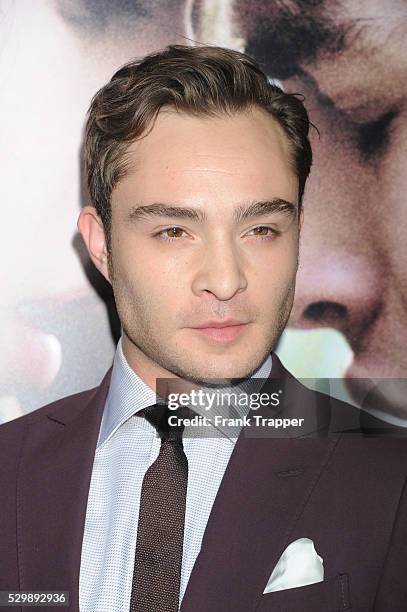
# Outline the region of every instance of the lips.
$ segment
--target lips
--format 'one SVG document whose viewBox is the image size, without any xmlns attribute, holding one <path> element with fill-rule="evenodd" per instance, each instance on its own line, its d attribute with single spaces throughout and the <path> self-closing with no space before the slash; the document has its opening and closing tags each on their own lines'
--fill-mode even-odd
<svg viewBox="0 0 407 612">
<path fill-rule="evenodd" d="M 222 321 L 224 322 L 210 321 L 198 327 L 192 328 L 196 333 L 210 340 L 223 343 L 232 342 L 242 335 L 248 326 L 248 323 L 236 322 L 234 320 Z"/>
<path fill-rule="evenodd" d="M 214 320 L 208 321 L 197 326 L 194 326 L 194 329 L 205 329 L 212 328 L 221 329 L 221 328 L 237 326 L 241 325 L 245 325 L 246 323 L 238 320 L 232 319 L 226 319 L 228 320 L 218 321 Z"/>
</svg>

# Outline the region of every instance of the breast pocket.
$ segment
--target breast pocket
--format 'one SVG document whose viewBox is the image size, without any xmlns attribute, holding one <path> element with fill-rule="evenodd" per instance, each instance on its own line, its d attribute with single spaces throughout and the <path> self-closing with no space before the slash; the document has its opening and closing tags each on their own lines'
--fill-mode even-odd
<svg viewBox="0 0 407 612">
<path fill-rule="evenodd" d="M 348 574 L 338 574 L 337 576 L 325 580 L 321 582 L 301 587 L 272 592 L 262 595 L 260 606 L 256 608 L 256 612 L 338 612 L 351 609 L 350 587 Z"/>
</svg>

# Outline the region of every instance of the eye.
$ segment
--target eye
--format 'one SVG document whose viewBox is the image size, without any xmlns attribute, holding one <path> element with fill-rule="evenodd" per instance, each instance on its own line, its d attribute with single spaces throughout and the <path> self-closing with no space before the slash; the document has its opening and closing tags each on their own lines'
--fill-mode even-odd
<svg viewBox="0 0 407 612">
<path fill-rule="evenodd" d="M 258 226 L 249 231 L 249 234 L 254 231 L 254 235 L 261 238 L 262 239 L 270 240 L 274 238 L 279 235 L 281 235 L 279 231 L 271 227 L 267 226 Z"/>
<path fill-rule="evenodd" d="M 394 110 L 390 110 L 383 114 L 377 119 L 365 123 L 360 126 L 358 132 L 358 147 L 363 157 L 367 160 L 382 153 L 388 143 L 391 124 L 398 113 Z"/>
<path fill-rule="evenodd" d="M 178 239 L 182 237 L 182 233 L 184 233 L 183 229 L 177 226 L 171 226 L 173 227 L 165 228 L 156 234 L 154 235 L 157 237 L 163 240 L 168 241 L 173 241 Z"/>
</svg>

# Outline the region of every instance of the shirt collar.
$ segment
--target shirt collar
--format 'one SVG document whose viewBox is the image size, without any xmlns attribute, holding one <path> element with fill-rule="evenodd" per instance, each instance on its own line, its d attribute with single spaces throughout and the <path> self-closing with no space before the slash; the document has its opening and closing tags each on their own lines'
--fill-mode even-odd
<svg viewBox="0 0 407 612">
<path fill-rule="evenodd" d="M 157 402 L 156 394 L 134 371 L 127 362 L 122 349 L 122 338 L 120 338 L 116 349 L 114 358 L 110 386 L 105 405 L 97 445 L 97 449 L 113 435 L 118 428 L 133 415 L 145 408 Z M 250 386 L 250 392 L 261 388 L 264 379 L 269 377 L 272 365 L 272 358 L 270 353 L 258 368 L 246 379 L 233 387 L 233 392 L 247 393 Z M 229 439 L 235 437 L 234 429 L 229 426 L 220 425 L 216 428 Z M 244 417 L 250 411 L 250 406 L 246 404 L 235 406 L 238 416 Z M 196 412 L 204 416 L 209 416 L 203 407 L 193 407 Z M 218 391 L 226 393 L 232 391 L 231 387 L 224 387 Z"/>
</svg>

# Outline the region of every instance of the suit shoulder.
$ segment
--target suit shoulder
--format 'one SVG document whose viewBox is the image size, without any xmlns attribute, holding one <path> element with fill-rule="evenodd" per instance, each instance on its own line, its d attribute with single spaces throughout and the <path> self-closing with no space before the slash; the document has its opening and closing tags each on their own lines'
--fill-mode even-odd
<svg viewBox="0 0 407 612">
<path fill-rule="evenodd" d="M 354 430 L 360 430 L 360 412 L 359 408 L 349 403 L 330 394 L 330 388 L 324 391 L 312 389 L 306 386 L 302 380 L 296 378 L 291 375 L 291 381 L 294 380 L 294 384 L 299 386 L 300 392 L 303 396 L 306 403 L 312 403 L 317 404 L 320 410 L 328 412 L 330 420 L 330 431 L 335 431 L 340 432 Z"/>
<path fill-rule="evenodd" d="M 308 388 L 301 380 L 295 378 L 295 383 L 299 385 L 304 399 L 304 405 L 313 403 L 317 405 L 320 413 L 328 415 L 329 425 L 327 432 L 330 436 L 338 434 L 342 437 L 341 444 L 349 444 L 349 448 L 355 449 L 359 446 L 362 452 L 367 452 L 366 442 L 373 451 L 379 453 L 382 461 L 402 465 L 404 470 L 407 464 L 407 429 L 394 426 L 387 422 L 374 418 L 356 406 L 326 393 Z"/>
<path fill-rule="evenodd" d="M 0 447 L 1 449 L 7 440 L 18 440 L 27 426 L 42 420 L 50 414 L 57 418 L 59 414 L 64 414 L 68 411 L 78 412 L 91 399 L 99 387 L 94 388 L 86 390 L 61 398 L 41 407 L 36 409 L 31 412 L 0 425 Z"/>
<path fill-rule="evenodd" d="M 83 411 L 92 406 L 97 409 L 104 405 L 105 398 L 109 388 L 111 372 L 110 367 L 99 386 L 61 398 L 22 416 L 8 422 L 0 426 L 0 485 L 7 483 L 11 486 L 18 469 L 19 460 L 25 439 L 29 432 L 31 426 L 47 422 L 49 420 L 58 422 L 65 425 L 79 417 Z"/>
</svg>

